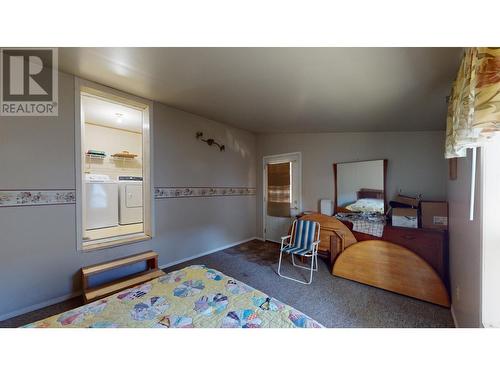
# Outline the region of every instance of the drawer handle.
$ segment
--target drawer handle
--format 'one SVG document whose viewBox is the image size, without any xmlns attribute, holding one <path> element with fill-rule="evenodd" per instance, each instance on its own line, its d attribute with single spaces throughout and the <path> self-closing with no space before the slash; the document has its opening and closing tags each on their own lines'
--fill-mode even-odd
<svg viewBox="0 0 500 375">
<path fill-rule="evenodd" d="M 409 240 L 413 240 L 417 238 L 416 237 L 411 235 L 403 235 L 402 237 L 405 239 Z"/>
</svg>

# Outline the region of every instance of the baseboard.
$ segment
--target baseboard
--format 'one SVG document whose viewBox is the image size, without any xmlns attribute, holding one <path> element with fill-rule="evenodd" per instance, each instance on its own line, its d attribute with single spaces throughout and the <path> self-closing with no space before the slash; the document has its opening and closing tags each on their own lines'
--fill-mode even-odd
<svg viewBox="0 0 500 375">
<path fill-rule="evenodd" d="M 59 297 L 55 298 L 36 304 L 11 312 L 0 316 L 0 321 L 2 321 L 27 313 L 52 305 L 58 303 L 62 302 L 67 300 L 81 295 L 81 291 L 79 291 Z M 166 268 L 171 266 L 185 262 L 199 257 L 217 252 L 258 238 L 256 237 L 252 237 L 239 241 L 217 248 L 201 253 L 185 258 L 178 260 L 159 266 L 160 269 Z"/>
<path fill-rule="evenodd" d="M 6 314 L 0 315 L 0 321 L 2 321 L 21 315 L 40 309 L 44 308 L 48 306 L 62 302 L 80 296 L 82 293 L 79 291 L 62 296 L 58 297 L 36 304 L 20 309 L 14 311 Z"/>
<path fill-rule="evenodd" d="M 246 239 L 229 244 L 225 245 L 221 247 L 217 248 L 201 253 L 188 257 L 178 260 L 165 264 L 159 266 L 160 269 L 162 269 L 170 267 L 187 261 L 201 257 L 207 255 L 220 251 L 224 250 L 231 247 L 236 246 L 249 241 L 256 239 L 259 239 L 256 237 L 252 237 Z"/>
<path fill-rule="evenodd" d="M 265 242 L 264 238 L 262 237 L 254 237 L 253 239 L 259 240 L 260 241 Z"/>
<path fill-rule="evenodd" d="M 455 327 L 455 328 L 459 328 L 455 314 L 453 305 L 451 305 L 450 309 L 452 317 Z"/>
</svg>

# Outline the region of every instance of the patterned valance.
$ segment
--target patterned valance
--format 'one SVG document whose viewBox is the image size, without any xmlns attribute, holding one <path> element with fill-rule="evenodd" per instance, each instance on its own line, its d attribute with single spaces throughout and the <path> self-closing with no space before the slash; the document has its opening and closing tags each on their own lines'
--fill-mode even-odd
<svg viewBox="0 0 500 375">
<path fill-rule="evenodd" d="M 454 83 L 448 106 L 445 158 L 465 157 L 467 148 L 474 148 L 482 145 L 484 141 L 491 137 L 500 130 L 500 48 L 466 48 L 457 77 Z"/>
</svg>

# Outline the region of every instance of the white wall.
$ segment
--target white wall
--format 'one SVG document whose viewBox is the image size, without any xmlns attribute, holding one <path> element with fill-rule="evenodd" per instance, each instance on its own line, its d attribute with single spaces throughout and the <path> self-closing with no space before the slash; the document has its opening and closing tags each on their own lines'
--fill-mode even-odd
<svg viewBox="0 0 500 375">
<path fill-rule="evenodd" d="M 75 204 L 43 206 L 0 207 L 0 320 L 28 310 L 33 306 L 66 297 L 79 289 L 79 267 L 151 249 L 160 253 L 160 264 L 170 263 L 255 236 L 255 196 L 228 196 L 222 197 L 157 199 L 154 203 L 156 235 L 152 240 L 88 253 L 76 251 Z M 251 133 L 155 103 L 153 120 L 154 166 L 154 185 L 158 187 L 201 186 L 255 187 L 256 137 Z M 74 112 L 74 81 L 71 75 L 59 74 L 59 117 L 0 117 L 0 190 L 27 189 L 75 189 Z M 220 152 L 214 147 L 209 147 L 194 137 L 197 130 L 226 144 L 226 152 Z"/>
<path fill-rule="evenodd" d="M 319 199 L 334 199 L 333 163 L 380 159 L 388 159 L 387 182 L 387 196 L 390 201 L 400 188 L 407 193 L 421 192 L 426 200 L 446 200 L 446 187 L 447 163 L 443 157 L 444 139 L 444 132 L 388 132 L 366 133 L 320 133 L 298 134 L 259 134 L 257 141 L 258 146 L 257 159 L 257 201 L 262 203 L 262 156 L 299 151 L 302 155 L 303 210 L 319 211 Z M 262 204 L 257 205 L 257 225 L 258 235 L 262 237 Z"/>
<path fill-rule="evenodd" d="M 500 201 L 499 197 L 500 187 L 500 170 L 499 166 L 500 156 L 500 137 L 497 136 L 483 148 L 483 211 L 482 224 L 483 228 L 482 269 L 482 321 L 485 327 L 496 327 L 500 328 L 500 250 L 500 220 L 499 216 L 500 210 Z"/>
<path fill-rule="evenodd" d="M 476 174 L 476 185 L 475 214 L 473 222 L 469 220 L 471 169 L 471 150 L 468 150 L 467 158 L 457 158 L 457 180 L 448 180 L 447 188 L 449 207 L 449 243 L 450 273 L 452 306 L 456 322 L 459 327 L 481 327 L 481 219 L 482 215 L 481 208 L 481 152 L 478 151 Z"/>
</svg>

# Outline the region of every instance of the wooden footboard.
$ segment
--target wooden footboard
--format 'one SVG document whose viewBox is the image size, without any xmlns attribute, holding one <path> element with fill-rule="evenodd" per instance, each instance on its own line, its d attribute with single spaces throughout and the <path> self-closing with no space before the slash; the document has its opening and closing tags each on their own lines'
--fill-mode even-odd
<svg viewBox="0 0 500 375">
<path fill-rule="evenodd" d="M 433 268 L 419 256 L 406 248 L 386 241 L 378 240 L 369 240 L 355 243 L 344 250 L 338 257 L 333 267 L 333 275 L 341 277 L 426 301 L 447 307 L 451 306 L 446 288 L 441 279 Z"/>
<path fill-rule="evenodd" d="M 331 237 L 337 238 L 339 235 L 343 240 L 343 246 L 347 247 L 357 242 L 356 238 L 347 226 L 339 220 L 334 217 L 320 214 L 307 214 L 299 218 L 302 220 L 308 220 L 317 222 L 321 225 L 319 250 L 328 254 L 331 250 Z"/>
</svg>

